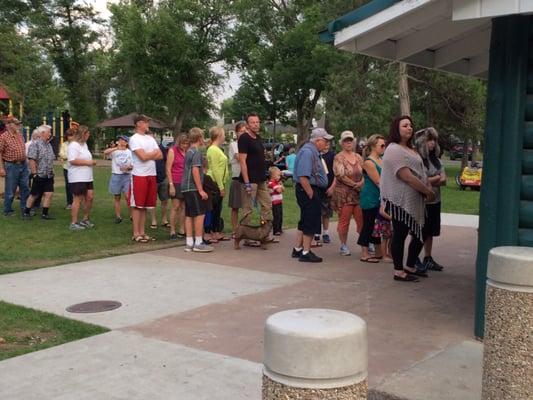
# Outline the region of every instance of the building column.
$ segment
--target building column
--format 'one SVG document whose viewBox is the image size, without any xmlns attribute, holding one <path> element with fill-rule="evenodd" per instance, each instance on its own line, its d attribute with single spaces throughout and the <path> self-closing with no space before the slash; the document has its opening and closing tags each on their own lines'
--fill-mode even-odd
<svg viewBox="0 0 533 400">
<path fill-rule="evenodd" d="M 525 115 L 528 83 L 528 72 L 533 70 L 528 59 L 530 36 L 531 16 L 515 15 L 493 19 L 490 54 L 490 60 L 484 146 L 483 175 L 480 204 L 480 217 L 476 275 L 476 303 L 475 332 L 476 336 L 482 338 L 484 334 L 485 290 L 487 271 L 488 253 L 492 247 L 524 244 L 528 245 L 526 239 L 529 233 L 527 226 L 522 224 L 524 209 L 521 193 L 523 174 L 524 136 L 526 125 Z"/>
</svg>

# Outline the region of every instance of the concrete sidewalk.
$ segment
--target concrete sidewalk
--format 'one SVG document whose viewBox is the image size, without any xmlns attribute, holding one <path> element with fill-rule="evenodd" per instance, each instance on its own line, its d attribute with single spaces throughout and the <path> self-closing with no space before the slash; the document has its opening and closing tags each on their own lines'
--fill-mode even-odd
<svg viewBox="0 0 533 400">
<path fill-rule="evenodd" d="M 280 244 L 272 244 L 267 251 L 256 248 L 244 248 L 237 252 L 228 241 L 217 244 L 215 252 L 207 254 L 185 253 L 181 247 L 0 276 L 0 299 L 109 327 L 113 332 L 0 362 L 0 399 L 260 399 L 263 324 L 269 315 L 282 310 L 306 307 L 331 308 L 355 313 L 367 321 L 369 337 L 369 382 L 377 399 L 393 398 L 446 400 L 453 399 L 477 399 L 480 376 L 480 344 L 472 343 L 474 304 L 474 264 L 477 233 L 474 228 L 444 226 L 442 236 L 435 243 L 434 257 L 446 267 L 444 271 L 431 273 L 431 277 L 415 284 L 392 281 L 392 264 L 368 264 L 359 261 L 359 250 L 352 244 L 352 257 L 339 256 L 336 241 L 315 251 L 326 259 L 322 264 L 308 265 L 289 258 L 296 232 L 286 231 Z M 70 314 L 64 310 L 71 304 L 92 300 L 116 300 L 124 303 L 120 309 L 100 314 Z M 417 382 L 427 381 L 434 388 L 442 383 L 447 390 L 435 390 L 420 397 L 420 385 L 413 385 L 413 374 L 418 376 Z M 457 354 L 466 354 L 460 347 L 471 349 L 469 356 L 458 361 Z M 459 378 L 469 374 L 470 386 Z"/>
</svg>

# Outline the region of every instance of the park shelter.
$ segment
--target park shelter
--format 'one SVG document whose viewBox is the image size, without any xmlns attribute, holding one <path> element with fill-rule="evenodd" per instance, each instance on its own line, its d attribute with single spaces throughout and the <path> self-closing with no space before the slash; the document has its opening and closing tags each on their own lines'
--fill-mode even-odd
<svg viewBox="0 0 533 400">
<path fill-rule="evenodd" d="M 408 64 L 489 80 L 484 145 L 484 166 L 480 205 L 480 216 L 476 273 L 476 336 L 483 337 L 485 302 L 485 288 L 488 254 L 490 248 L 508 245 L 533 246 L 533 0 L 375 0 L 329 23 L 327 29 L 320 33 L 321 40 L 344 50 L 384 59 L 404 62 Z"/>
<path fill-rule="evenodd" d="M 103 121 L 97 124 L 97 127 L 102 128 L 135 128 L 134 120 L 138 113 L 131 113 L 126 115 L 119 117 Z M 149 125 L 151 129 L 165 129 L 169 127 L 163 122 L 155 119 L 151 118 Z"/>
</svg>

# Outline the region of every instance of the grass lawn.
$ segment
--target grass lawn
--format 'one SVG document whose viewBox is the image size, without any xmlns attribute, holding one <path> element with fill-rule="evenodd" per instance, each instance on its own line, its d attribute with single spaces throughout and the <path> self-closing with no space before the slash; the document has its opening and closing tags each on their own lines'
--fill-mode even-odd
<svg viewBox="0 0 533 400">
<path fill-rule="evenodd" d="M 61 317 L 48 313 L 37 311 L 0 301 L 0 361 L 8 358 L 54 346 L 75 340 L 81 339 L 108 331 L 106 328 L 99 327 Z"/>
<path fill-rule="evenodd" d="M 460 166 L 446 166 L 447 182 L 447 186 L 441 188 L 442 208 L 442 212 L 447 213 L 469 214 L 478 215 L 479 213 L 479 202 L 480 192 L 469 189 L 462 191 L 460 190 L 455 181 L 456 176 L 460 170 Z"/>
<path fill-rule="evenodd" d="M 20 216 L 0 217 L 0 237 L 4 238 L 0 243 L 0 274 L 79 261 L 173 246 L 178 244 L 168 240 L 168 230 L 161 228 L 153 230 L 147 227 L 147 231 L 158 239 L 155 243 L 139 244 L 131 242 L 131 225 L 127 217 L 127 209 L 123 203 L 123 224 L 114 224 L 113 200 L 107 189 L 110 167 L 94 167 L 95 199 L 91 218 L 96 225 L 94 229 L 77 232 L 69 232 L 70 212 L 64 209 L 65 199 L 62 172 L 59 166 L 57 170 L 56 188 L 50 213 L 57 220 L 45 221 L 36 216 L 30 221 L 22 221 Z M 454 178 L 460 167 L 447 167 L 448 185 L 442 188 L 442 196 L 443 212 L 478 214 L 479 204 L 479 193 L 470 190 L 460 191 L 455 182 Z M 299 216 L 299 212 L 294 195 L 293 185 L 288 184 L 284 196 L 284 228 L 291 228 L 296 226 Z M 230 211 L 225 200 L 223 211 L 226 232 L 231 232 Z"/>
<path fill-rule="evenodd" d="M 61 168 L 59 166 L 56 170 L 56 186 L 50 213 L 56 220 L 43 221 L 37 216 L 30 221 L 23 221 L 18 214 L 11 217 L 0 216 L 0 237 L 4 238 L 0 243 L 0 274 L 8 273 L 66 263 L 168 247 L 177 246 L 176 242 L 168 240 L 168 230 L 160 227 L 155 231 L 147 227 L 147 233 L 158 238 L 156 242 L 145 244 L 132 243 L 131 238 L 131 224 L 127 217 L 127 208 L 123 202 L 122 224 L 114 224 L 113 196 L 109 194 L 107 188 L 111 167 L 94 167 L 95 199 L 90 219 L 97 225 L 94 229 L 77 232 L 69 231 L 70 211 L 64 210 L 65 202 L 65 195 Z M 284 224 L 287 228 L 296 226 L 298 217 L 297 206 L 294 197 L 293 187 L 289 186 L 285 194 Z M 231 232 L 230 211 L 225 200 L 223 214 L 226 232 Z M 14 202 L 14 209 L 18 208 L 18 201 Z"/>
</svg>

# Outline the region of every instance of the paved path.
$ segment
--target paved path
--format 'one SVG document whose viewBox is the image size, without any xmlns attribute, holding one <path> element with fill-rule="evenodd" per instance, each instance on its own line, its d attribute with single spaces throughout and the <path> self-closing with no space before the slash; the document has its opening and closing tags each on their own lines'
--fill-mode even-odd
<svg viewBox="0 0 533 400">
<path fill-rule="evenodd" d="M 308 307 L 332 308 L 356 313 L 367 321 L 369 330 L 369 380 L 372 387 L 385 387 L 404 376 L 409 383 L 410 371 L 422 362 L 434 359 L 472 338 L 473 324 L 476 229 L 445 225 L 442 236 L 436 243 L 435 258 L 446 266 L 446 270 L 416 284 L 399 283 L 392 280 L 392 266 L 388 264 L 366 264 L 358 261 L 359 252 L 353 244 L 351 257 L 340 257 L 336 241 L 317 250 L 325 259 L 325 263 L 313 265 L 300 263 L 288 257 L 296 232 L 286 231 L 280 244 L 274 244 L 266 251 L 255 248 L 233 250 L 230 242 L 218 243 L 215 252 L 208 254 L 184 253 L 180 247 L 0 276 L 0 299 L 109 327 L 112 332 L 0 362 L 0 399 L 259 399 L 264 320 L 271 314 L 286 309 Z M 69 314 L 65 307 L 78 302 L 103 299 L 122 301 L 123 307 L 101 314 Z M 473 358 L 473 364 L 449 369 L 448 400 L 454 388 L 453 374 L 465 374 L 465 368 L 476 378 L 479 374 L 478 360 Z M 473 391 L 457 380 L 461 400 L 470 399 L 463 394 Z"/>
</svg>

